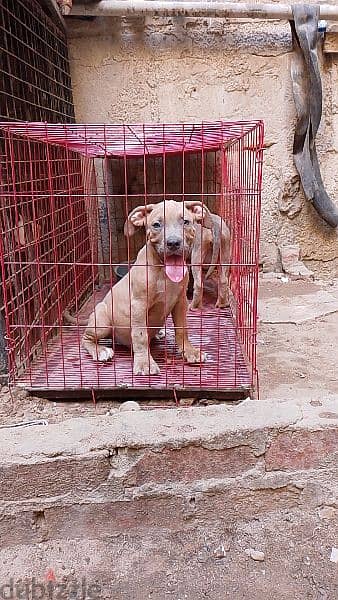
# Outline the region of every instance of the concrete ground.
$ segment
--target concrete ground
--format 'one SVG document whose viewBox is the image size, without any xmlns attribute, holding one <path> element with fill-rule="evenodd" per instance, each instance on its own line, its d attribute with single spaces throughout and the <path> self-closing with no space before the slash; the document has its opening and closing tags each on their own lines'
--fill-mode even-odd
<svg viewBox="0 0 338 600">
<path fill-rule="evenodd" d="M 338 280 L 314 283 L 297 281 L 284 283 L 279 280 L 261 280 L 259 310 L 260 318 L 258 344 L 258 365 L 260 377 L 260 390 L 262 399 L 274 398 L 315 400 L 338 395 L 337 358 L 338 323 Z"/>
<path fill-rule="evenodd" d="M 338 568 L 335 550 L 338 546 L 338 389 L 336 363 L 338 331 L 338 286 L 337 282 L 307 283 L 264 279 L 261 284 L 259 341 L 260 402 L 247 400 L 237 406 L 227 405 L 121 413 L 112 403 L 60 403 L 28 398 L 21 392 L 10 395 L 6 389 L 2 390 L 0 445 L 0 598 L 99 598 L 113 600 L 204 600 L 243 600 L 335 600 L 338 596 Z M 7 426 L 31 418 L 45 418 L 50 424 L 24 428 L 12 428 Z"/>
<path fill-rule="evenodd" d="M 299 281 L 283 283 L 280 279 L 262 279 L 260 285 L 258 352 L 258 362 L 261 399 L 308 399 L 329 398 L 338 394 L 338 380 L 336 367 L 338 330 L 338 280 L 312 283 Z M 0 416 L 2 424 L 9 424 L 19 421 L 40 418 L 46 419 L 52 423 L 76 416 L 102 415 L 118 409 L 121 404 L 114 402 L 100 402 L 94 407 L 91 401 L 71 402 L 54 402 L 27 397 L 24 391 L 16 391 L 11 395 L 5 386 L 1 393 Z"/>
</svg>

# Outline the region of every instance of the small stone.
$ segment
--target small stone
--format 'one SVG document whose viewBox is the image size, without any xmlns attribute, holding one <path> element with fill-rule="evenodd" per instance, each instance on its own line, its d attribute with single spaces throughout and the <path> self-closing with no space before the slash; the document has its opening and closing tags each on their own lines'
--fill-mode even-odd
<svg viewBox="0 0 338 600">
<path fill-rule="evenodd" d="M 222 559 L 225 558 L 225 553 L 220 550 L 214 552 L 214 558 L 218 559 Z"/>
<path fill-rule="evenodd" d="M 336 563 L 338 563 L 338 548 L 334 547 L 332 547 L 330 558 L 330 561 Z"/>
<path fill-rule="evenodd" d="M 1 391 L 2 394 L 8 394 L 9 392 L 10 391 L 8 386 L 2 386 Z"/>
<path fill-rule="evenodd" d="M 209 405 L 213 403 L 211 399 L 207 398 L 203 398 L 199 400 L 199 404 L 205 406 Z"/>
<path fill-rule="evenodd" d="M 310 565 L 310 559 L 307 555 L 304 559 L 304 563 L 308 566 Z"/>
<path fill-rule="evenodd" d="M 119 408 L 120 412 L 131 411 L 137 411 L 141 410 L 141 408 L 139 404 L 135 401 L 127 401 L 122 404 L 121 404 Z"/>
<path fill-rule="evenodd" d="M 209 557 L 209 556 L 206 550 L 203 550 L 199 552 L 197 556 L 197 561 L 200 563 L 205 563 L 208 561 Z"/>
<path fill-rule="evenodd" d="M 331 506 L 324 506 L 319 509 L 319 517 L 322 519 L 328 519 L 326 520 L 334 519 L 336 516 L 337 512 L 335 508 Z"/>
<path fill-rule="evenodd" d="M 223 544 L 222 544 L 214 550 L 213 554 L 215 559 L 221 559 L 225 558 L 227 550 L 228 552 L 230 548 L 226 546 Z"/>
<path fill-rule="evenodd" d="M 265 556 L 264 552 L 250 548 L 251 549 L 246 549 L 245 552 L 251 558 L 256 561 L 263 561 L 265 560 Z"/>
<path fill-rule="evenodd" d="M 184 406 L 188 407 L 192 406 L 195 400 L 195 398 L 180 398 L 179 402 L 180 406 Z"/>
<path fill-rule="evenodd" d="M 282 262 L 282 266 L 285 273 L 293 280 L 301 279 L 302 280 L 310 280 L 314 278 L 314 273 L 308 269 L 300 260 L 300 247 L 297 243 L 293 245 L 281 245 L 279 248 Z"/>
</svg>

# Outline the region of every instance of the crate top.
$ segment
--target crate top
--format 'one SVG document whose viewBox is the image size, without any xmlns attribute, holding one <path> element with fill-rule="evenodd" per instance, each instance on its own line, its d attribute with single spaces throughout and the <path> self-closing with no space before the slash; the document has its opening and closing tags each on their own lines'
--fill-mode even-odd
<svg viewBox="0 0 338 600">
<path fill-rule="evenodd" d="M 215 150 L 235 142 L 241 139 L 246 139 L 246 149 L 260 150 L 263 145 L 263 121 L 216 121 L 212 122 L 169 124 L 136 124 L 132 125 L 124 124 L 52 124 L 41 122 L 0 122 L 0 130 L 27 139 L 65 147 L 89 157 L 115 157 L 153 155 L 162 155 L 168 153 L 174 153 Z"/>
</svg>

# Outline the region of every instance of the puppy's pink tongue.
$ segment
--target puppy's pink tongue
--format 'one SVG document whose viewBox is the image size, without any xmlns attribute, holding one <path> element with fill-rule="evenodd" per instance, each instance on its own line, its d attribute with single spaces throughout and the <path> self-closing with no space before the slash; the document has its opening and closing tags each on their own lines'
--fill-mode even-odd
<svg viewBox="0 0 338 600">
<path fill-rule="evenodd" d="M 165 258 L 165 272 L 168 278 L 172 281 L 176 283 L 182 281 L 187 272 L 187 266 L 182 256 L 170 255 Z"/>
</svg>

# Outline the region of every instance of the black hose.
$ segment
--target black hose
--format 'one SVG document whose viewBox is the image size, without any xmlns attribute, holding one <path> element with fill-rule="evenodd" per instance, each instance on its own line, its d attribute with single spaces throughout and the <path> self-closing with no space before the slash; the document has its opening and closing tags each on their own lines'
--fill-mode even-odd
<svg viewBox="0 0 338 600">
<path fill-rule="evenodd" d="M 311 202 L 318 213 L 331 227 L 335 228 L 338 224 L 338 208 L 326 192 L 322 179 L 316 149 L 315 140 L 322 114 L 322 85 L 317 53 L 319 6 L 312 5 L 294 5 L 292 9 L 294 21 L 290 21 L 293 43 L 293 54 L 291 72 L 294 98 L 298 117 L 295 129 L 293 149 L 294 162 L 300 177 L 305 196 Z"/>
</svg>

